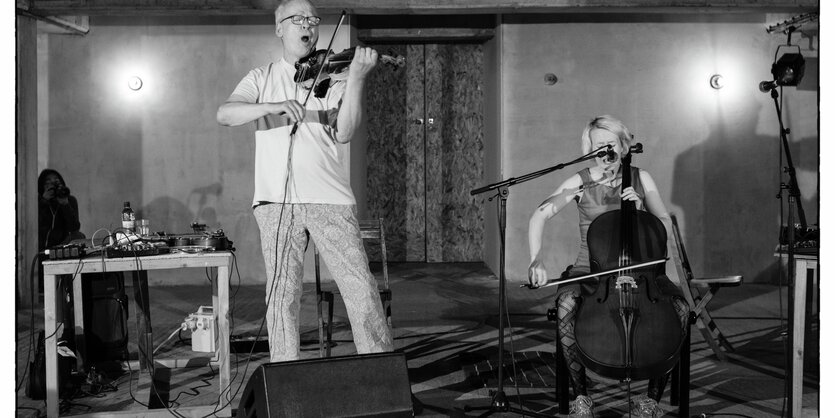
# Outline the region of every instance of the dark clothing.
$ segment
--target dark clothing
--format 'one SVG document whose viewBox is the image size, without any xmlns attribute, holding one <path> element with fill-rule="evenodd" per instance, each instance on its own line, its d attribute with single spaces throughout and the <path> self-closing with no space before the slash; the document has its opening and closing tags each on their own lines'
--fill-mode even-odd
<svg viewBox="0 0 835 418">
<path fill-rule="evenodd" d="M 38 246 L 39 250 L 67 243 L 72 239 L 72 235 L 76 235 L 80 229 L 80 224 L 78 214 L 78 204 L 75 196 L 68 196 L 68 205 L 60 205 L 55 199 L 47 201 L 39 197 L 38 212 Z"/>
<path fill-rule="evenodd" d="M 590 170 L 587 168 L 578 172 L 583 182 L 583 192 L 577 203 L 579 215 L 579 222 L 581 241 L 577 259 L 574 264 L 574 270 L 588 272 L 590 263 L 587 239 L 587 233 L 590 225 L 601 214 L 614 210 L 620 210 L 622 204 L 620 183 L 614 186 L 596 182 L 591 179 Z M 640 177 L 640 169 L 632 166 L 630 174 L 633 188 L 639 196 L 646 196 Z M 636 209 L 641 210 L 646 210 L 642 202 L 636 202 Z"/>
</svg>

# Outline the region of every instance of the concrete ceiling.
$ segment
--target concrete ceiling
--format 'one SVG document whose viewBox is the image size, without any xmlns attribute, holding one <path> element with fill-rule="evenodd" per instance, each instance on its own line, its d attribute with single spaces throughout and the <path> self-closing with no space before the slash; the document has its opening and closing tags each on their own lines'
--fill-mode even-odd
<svg viewBox="0 0 835 418">
<path fill-rule="evenodd" d="M 362 0 L 314 0 L 321 14 L 337 14 L 344 10 L 350 14 L 380 15 L 437 14 L 554 13 L 577 12 L 587 13 L 602 12 L 637 13 L 790 13 L 817 12 L 819 8 L 818 0 L 586 0 Z M 17 8 L 41 16 L 75 15 L 254 15 L 271 13 L 278 0 L 16 0 Z"/>
</svg>

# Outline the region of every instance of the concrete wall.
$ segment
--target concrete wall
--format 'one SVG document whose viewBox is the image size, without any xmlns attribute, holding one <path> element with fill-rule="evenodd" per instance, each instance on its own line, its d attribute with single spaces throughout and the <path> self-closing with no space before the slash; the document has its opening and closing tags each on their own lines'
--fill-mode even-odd
<svg viewBox="0 0 835 418">
<path fill-rule="evenodd" d="M 217 108 L 250 69 L 280 58 L 280 44 L 275 35 L 272 15 L 254 18 L 90 18 L 91 32 L 86 36 L 43 35 L 39 44 L 49 52 L 40 55 L 41 83 L 48 83 L 39 111 L 49 116 L 40 126 L 41 143 L 48 144 L 47 165 L 62 173 L 79 202 L 81 229 L 89 238 L 100 228 L 118 228 L 123 201 L 130 201 L 139 218 L 150 219 L 152 232 L 187 233 L 193 220 L 205 223 L 211 229 L 223 229 L 234 243 L 241 276 L 245 282 L 263 282 L 265 274 L 257 225 L 251 211 L 254 161 L 254 124 L 233 128 L 219 126 L 215 118 Z M 184 284 L 205 281 L 202 270 L 152 275 L 151 280 Z M 338 19 L 330 17 L 321 24 L 320 47 L 325 48 Z M 140 91 L 128 90 L 127 77 L 138 74 L 145 83 Z M 350 29 L 345 25 L 334 45 L 336 50 L 346 47 Z"/>
<path fill-rule="evenodd" d="M 503 102 L 502 160 L 504 177 L 512 177 L 571 160 L 580 154 L 579 136 L 585 124 L 596 115 L 608 113 L 622 119 L 645 149 L 633 162 L 652 174 L 670 211 L 679 217 L 691 263 L 697 274 L 741 273 L 749 280 L 772 280 L 775 272 L 773 252 L 778 239 L 780 170 L 778 124 L 771 96 L 758 91 L 758 82 L 772 79 L 770 69 L 777 45 L 786 41 L 784 35 L 767 35 L 766 23 L 784 20 L 786 16 L 764 15 L 691 15 L 673 16 L 608 15 L 506 16 L 503 32 Z M 785 88 L 783 100 L 786 126 L 791 128 L 792 155 L 797 166 L 804 207 L 810 223 L 817 223 L 818 188 L 817 75 L 817 39 L 794 36 L 807 60 L 807 73 L 802 88 Z M 526 232 L 528 219 L 534 208 L 564 180 L 580 168 L 575 166 L 514 188 L 509 204 L 507 273 L 511 279 L 525 280 L 529 258 Z M 543 248 L 549 269 L 555 276 L 574 261 L 578 246 L 578 217 L 575 205 L 570 205 L 547 224 Z M 728 85 L 719 91 L 709 88 L 708 79 L 714 72 L 722 74 Z M 545 87 L 542 76 L 551 71 L 561 80 L 555 86 Z"/>
<path fill-rule="evenodd" d="M 585 123 L 596 114 L 609 113 L 624 119 L 647 151 L 635 163 L 652 173 L 670 210 L 679 215 L 694 268 L 705 275 L 739 271 L 749 279 L 771 279 L 778 224 L 779 150 L 776 115 L 770 97 L 757 90 L 758 81 L 767 80 L 775 49 L 786 37 L 765 34 L 765 24 L 787 18 L 782 15 L 528 15 L 506 15 L 485 59 L 502 65 L 486 72 L 501 89 L 485 94 L 502 102 L 485 108 L 501 122 L 486 125 L 487 155 L 486 174 L 501 178 L 516 176 L 572 159 L 580 153 L 578 138 Z M 257 226 L 251 212 L 254 127 L 225 128 L 215 122 L 215 110 L 249 69 L 280 56 L 271 16 L 239 18 L 91 18 L 89 36 L 39 35 L 39 163 L 62 171 L 80 205 L 82 230 L 89 238 L 99 227 L 116 228 L 123 200 L 131 201 L 139 216 L 151 219 L 152 231 L 185 232 L 194 219 L 225 230 L 235 243 L 241 275 L 245 282 L 262 282 L 264 275 Z M 792 129 L 792 149 L 809 223 L 817 222 L 817 38 L 794 36 L 808 62 L 805 87 L 784 89 L 786 125 Z M 575 167 L 512 188 L 508 205 L 507 270 L 510 280 L 524 280 L 528 261 L 526 233 L 528 215 Z M 575 258 L 577 242 L 577 210 L 570 207 L 547 225 L 545 245 L 549 266 L 555 274 Z M 364 195 L 364 165 L 355 151 L 352 155 L 352 178 L 358 198 Z M 203 272 L 177 273 L 152 277 L 152 280 L 184 283 L 204 281 Z M 497 272 L 496 229 L 487 228 L 485 259 Z M 728 85 L 718 92 L 708 88 L 708 77 L 715 72 L 724 74 Z M 128 91 L 125 79 L 136 73 L 146 82 L 139 92 Z M 331 16 L 321 28 L 320 47 L 324 47 L 337 19 Z M 555 73 L 560 81 L 550 88 L 543 83 L 544 73 Z M 334 49 L 347 47 L 350 31 L 342 31 Z M 484 207 L 492 214 L 492 201 Z"/>
</svg>

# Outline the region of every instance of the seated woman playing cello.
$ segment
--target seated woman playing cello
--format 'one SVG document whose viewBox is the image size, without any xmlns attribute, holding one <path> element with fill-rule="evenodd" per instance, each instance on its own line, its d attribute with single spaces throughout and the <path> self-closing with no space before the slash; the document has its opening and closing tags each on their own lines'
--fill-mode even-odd
<svg viewBox="0 0 835 418">
<path fill-rule="evenodd" d="M 621 190 L 621 159 L 628 153 L 633 141 L 632 136 L 622 122 L 608 115 L 593 118 L 585 128 L 580 139 L 584 154 L 611 144 L 614 155 L 595 158 L 595 166 L 581 170 L 566 180 L 535 210 L 530 219 L 528 234 L 531 260 L 528 272 L 529 282 L 534 288 L 547 283 L 547 273 L 541 252 L 542 237 L 545 222 L 557 214 L 572 201 L 576 202 L 579 212 L 581 243 L 576 262 L 563 273 L 564 277 L 584 275 L 590 273 L 589 247 L 586 236 L 589 227 L 598 216 L 609 211 L 621 209 L 621 200 L 635 201 L 635 209 L 647 211 L 659 218 L 667 232 L 667 253 L 672 256 L 676 254 L 671 232 L 671 220 L 653 179 L 648 172 L 636 167 L 631 168 L 632 186 Z M 580 361 L 575 336 L 575 322 L 578 309 L 578 300 L 583 292 L 592 293 L 596 280 L 590 279 L 579 284 L 575 283 L 560 286 L 557 295 L 559 338 L 567 364 L 576 398 L 571 404 L 570 417 L 593 417 L 593 402 L 587 392 L 585 367 Z M 632 414 L 639 417 L 652 417 L 664 414 L 657 406 L 667 382 L 667 374 L 650 379 L 646 395 L 639 396 L 633 403 Z M 680 298 L 673 297 L 673 309 L 681 320 L 682 332 L 687 325 L 688 305 Z M 664 275 L 656 279 L 665 295 L 680 295 L 680 289 Z"/>
</svg>

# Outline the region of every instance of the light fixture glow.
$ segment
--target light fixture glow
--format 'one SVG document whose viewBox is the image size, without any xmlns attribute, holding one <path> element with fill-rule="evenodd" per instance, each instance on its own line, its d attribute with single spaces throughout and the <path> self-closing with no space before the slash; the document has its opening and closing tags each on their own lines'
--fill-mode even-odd
<svg viewBox="0 0 835 418">
<path fill-rule="evenodd" d="M 724 80 L 721 74 L 715 74 L 711 76 L 709 81 L 710 85 L 713 89 L 720 89 L 725 86 L 724 85 Z"/>
<path fill-rule="evenodd" d="M 142 80 L 140 77 L 136 76 L 131 76 L 128 81 L 128 87 L 132 90 L 137 91 L 142 88 L 143 84 Z"/>
</svg>

